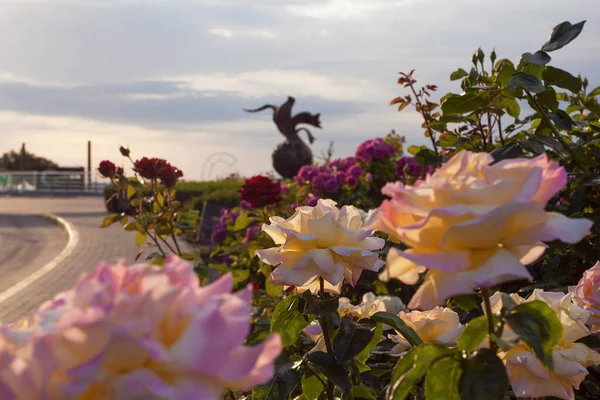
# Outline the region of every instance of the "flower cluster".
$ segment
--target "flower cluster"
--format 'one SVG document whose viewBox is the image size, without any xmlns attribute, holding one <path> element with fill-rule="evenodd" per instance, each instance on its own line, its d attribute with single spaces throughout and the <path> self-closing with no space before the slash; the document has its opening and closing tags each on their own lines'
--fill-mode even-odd
<svg viewBox="0 0 600 400">
<path fill-rule="evenodd" d="M 270 224 L 264 224 L 262 230 L 268 234 L 278 246 L 255 252 L 263 262 L 277 267 L 271 274 L 270 279 L 272 283 L 289 286 L 295 286 L 298 291 L 309 290 L 315 293 L 319 290 L 319 278 L 324 280 L 325 290 L 339 294 L 344 280 L 355 286 L 364 269 L 378 271 L 383 265 L 374 251 L 382 248 L 385 243 L 383 239 L 372 237 L 372 231 L 361 228 L 363 223 L 359 209 L 352 206 L 345 206 L 338 210 L 334 201 L 320 199 L 315 207 L 304 206 L 298 208 L 293 216 L 286 220 L 280 217 L 270 217 Z"/>
<path fill-rule="evenodd" d="M 397 160 L 395 174 L 397 178 L 401 179 L 407 177 L 424 178 L 426 174 L 432 172 L 432 168 L 419 165 L 413 157 L 404 156 Z"/>
<path fill-rule="evenodd" d="M 272 204 L 278 202 L 281 198 L 281 186 L 279 182 L 276 182 L 265 176 L 257 175 L 245 181 L 240 190 L 241 196 L 241 200 L 247 202 L 253 207 L 258 207 Z"/>
<path fill-rule="evenodd" d="M 303 166 L 298 173 L 295 182 L 299 185 L 310 184 L 313 193 L 317 194 L 330 193 L 334 193 L 339 191 L 344 184 L 350 187 L 354 187 L 358 185 L 360 177 L 364 174 L 363 168 L 357 164 L 355 157 L 349 157 L 344 159 L 338 159 L 333 161 L 328 164 L 320 166 Z"/>
<path fill-rule="evenodd" d="M 396 154 L 397 150 L 393 145 L 387 143 L 381 138 L 375 138 L 364 142 L 357 148 L 355 156 L 359 160 L 366 162 L 370 162 L 388 157 L 391 157 Z"/>
<path fill-rule="evenodd" d="M 587 367 L 600 364 L 600 354 L 592 350 L 582 343 L 576 341 L 591 334 L 590 330 L 585 325 L 590 317 L 590 313 L 572 302 L 572 293 L 546 292 L 537 288 L 527 300 L 515 294 L 511 295 L 512 300 L 517 304 L 535 300 L 540 300 L 548 304 L 557 315 L 562 325 L 562 337 L 552 352 L 554 366 L 553 371 L 548 370 L 535 355 L 532 349 L 521 342 L 515 343 L 509 350 L 500 352 L 499 356 L 505 363 L 510 383 L 516 395 L 522 397 L 531 397 L 535 398 L 551 396 L 567 400 L 575 398 L 573 388 L 578 389 L 580 384 L 588 374 Z M 502 307 L 502 300 L 499 292 L 490 298 L 493 311 L 498 312 Z M 502 339 L 508 343 L 515 342 L 518 337 L 507 326 L 503 332 Z"/>
<path fill-rule="evenodd" d="M 221 209 L 221 215 L 218 222 L 214 227 L 212 232 L 211 239 L 212 243 L 218 243 L 222 242 L 226 238 L 228 231 L 228 224 L 236 223 L 235 222 L 240 213 L 239 211 L 233 211 L 230 209 Z"/>
<path fill-rule="evenodd" d="M 159 180 L 168 188 L 173 187 L 179 178 L 183 177 L 183 172 L 169 163 L 165 159 L 143 157 L 143 158 L 135 161 L 133 170 L 141 176 L 142 178 L 154 181 L 155 180 Z"/>
<path fill-rule="evenodd" d="M 396 278 L 407 284 L 417 284 L 421 273 L 427 272 L 425 280 L 411 300 L 408 307 L 418 309 L 431 309 L 453 295 L 472 292 L 478 287 L 490 287 L 506 281 L 532 278 L 524 266 L 538 259 L 546 251 L 543 242 L 558 239 L 568 243 L 576 243 L 589 233 L 592 222 L 586 219 L 570 219 L 561 214 L 544 210 L 546 203 L 566 184 L 566 171 L 556 163 L 548 160 L 545 154 L 533 159 L 509 159 L 490 165 L 492 158 L 490 154 L 462 151 L 416 186 L 405 185 L 400 182 L 386 185 L 382 191 L 392 199 L 385 200 L 367 224 L 369 228 L 384 231 L 392 238 L 411 247 L 405 251 L 394 248 L 388 252 L 386 269 L 379 277 L 384 280 Z"/>
<path fill-rule="evenodd" d="M 175 257 L 167 258 L 164 268 L 141 263 L 127 268 L 124 264 L 110 265 L 102 264 L 78 282 L 74 288 L 41 306 L 38 312 L 19 327 L 0 326 L 0 395 L 2 399 L 149 399 L 178 400 L 197 399 L 216 400 L 221 398 L 224 389 L 245 390 L 269 380 L 274 374 L 274 361 L 282 349 L 280 338 L 276 333 L 252 348 L 243 345 L 249 332 L 252 292 L 250 287 L 232 294 L 232 277 L 228 274 L 209 286 L 201 287 L 191 265 Z"/>
<path fill-rule="evenodd" d="M 97 170 L 100 175 L 106 178 L 111 178 L 123 176 L 124 172 L 123 167 L 116 167 L 116 165 L 110 161 L 106 160 L 101 161 Z"/>
</svg>

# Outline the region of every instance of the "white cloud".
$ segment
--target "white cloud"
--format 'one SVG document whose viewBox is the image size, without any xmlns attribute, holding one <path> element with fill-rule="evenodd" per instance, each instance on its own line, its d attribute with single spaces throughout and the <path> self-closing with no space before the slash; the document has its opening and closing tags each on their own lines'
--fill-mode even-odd
<svg viewBox="0 0 600 400">
<path fill-rule="evenodd" d="M 215 27 L 208 30 L 210 34 L 227 38 L 239 37 L 243 38 L 252 37 L 265 38 L 269 39 L 276 38 L 277 34 L 273 31 L 261 29 L 247 29 L 237 28 Z"/>
</svg>

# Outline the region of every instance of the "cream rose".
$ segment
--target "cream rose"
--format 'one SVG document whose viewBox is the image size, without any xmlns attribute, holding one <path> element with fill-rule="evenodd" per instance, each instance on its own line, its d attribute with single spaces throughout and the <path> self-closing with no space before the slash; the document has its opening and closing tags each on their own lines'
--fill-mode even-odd
<svg viewBox="0 0 600 400">
<path fill-rule="evenodd" d="M 516 344 L 505 352 L 500 352 L 499 356 L 505 363 L 512 388 L 516 395 L 520 397 L 536 397 L 552 396 L 567 400 L 575 399 L 573 388 L 578 389 L 580 384 L 588 373 L 587 367 L 600 363 L 600 354 L 590 349 L 582 343 L 574 343 L 579 339 L 590 334 L 590 330 L 584 325 L 591 313 L 573 303 L 571 294 L 566 294 L 559 292 L 547 292 L 537 289 L 526 299 L 514 294 L 509 295 L 518 304 L 535 300 L 545 301 L 556 313 L 563 328 L 562 337 L 552 353 L 554 365 L 554 371 L 549 371 L 536 357 L 533 351 L 524 344 Z M 518 337 L 507 325 L 503 331 L 502 339 L 509 343 L 517 343 Z M 498 313 L 502 307 L 501 293 L 496 293 L 490 300 L 493 312 Z"/>
<path fill-rule="evenodd" d="M 570 219 L 560 214 L 543 210 L 547 201 L 566 184 L 566 171 L 556 163 L 549 161 L 545 155 L 532 159 L 509 159 L 490 165 L 493 160 L 490 154 L 461 151 L 423 181 L 411 186 L 398 182 L 386 185 L 382 192 L 392 198 L 383 202 L 379 209 L 367 222 L 367 227 L 383 231 L 411 248 L 405 251 L 393 249 L 388 253 L 386 269 L 379 276 L 384 281 L 396 278 L 407 284 L 416 284 L 421 273 L 427 272 L 425 279 L 408 306 L 412 309 L 429 309 L 456 294 L 471 293 L 478 287 L 490 287 L 506 281 L 532 278 L 524 266 L 538 259 L 546 249 L 542 242 L 558 239 L 568 243 L 576 243 L 589 233 L 592 222 L 585 219 Z"/>
<path fill-rule="evenodd" d="M 345 206 L 338 210 L 334 201 L 321 199 L 315 207 L 299 207 L 291 218 L 286 220 L 280 217 L 272 217 L 269 224 L 265 224 L 262 228 L 274 241 L 279 246 L 255 252 L 263 262 L 277 267 L 270 276 L 271 283 L 297 287 L 300 291 L 308 289 L 316 293 L 319 289 L 319 277 L 325 280 L 325 290 L 339 294 L 344 279 L 354 287 L 364 269 L 378 271 L 383 264 L 374 251 L 382 248 L 385 243 L 383 239 L 372 237 L 372 231 L 363 228 L 363 222 L 359 210 L 352 206 Z"/>
<path fill-rule="evenodd" d="M 439 306 L 427 311 L 400 312 L 398 315 L 404 322 L 416 332 L 424 343 L 436 343 L 448 346 L 455 346 L 457 340 L 465 327 L 460 323 L 458 314 L 451 309 Z M 389 353 L 395 355 L 399 355 L 411 347 L 409 343 L 401 334 L 387 336 L 396 344 Z"/>
<path fill-rule="evenodd" d="M 569 287 L 569 291 L 573 296 L 573 301 L 579 306 L 590 312 L 591 316 L 587 322 L 588 325 L 591 325 L 593 333 L 600 333 L 600 260 L 591 268 L 584 272 L 583 276 L 576 286 Z"/>
</svg>

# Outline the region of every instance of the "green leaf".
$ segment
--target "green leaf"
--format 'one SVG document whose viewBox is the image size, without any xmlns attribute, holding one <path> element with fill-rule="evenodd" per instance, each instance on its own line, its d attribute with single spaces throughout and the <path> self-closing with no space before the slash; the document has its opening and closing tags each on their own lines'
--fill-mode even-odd
<svg viewBox="0 0 600 400">
<path fill-rule="evenodd" d="M 546 88 L 540 79 L 534 75 L 527 73 L 518 72 L 512 76 L 507 85 L 508 89 L 516 89 L 521 87 L 529 92 L 536 93 L 540 93 L 546 90 Z"/>
<path fill-rule="evenodd" d="M 427 373 L 425 380 L 425 395 L 426 399 L 436 399 L 459 400 L 461 399 L 458 389 L 462 371 L 460 360 L 450 357 L 446 357 L 434 363 Z"/>
<path fill-rule="evenodd" d="M 539 141 L 532 139 L 525 139 L 527 140 L 519 141 L 518 143 L 524 150 L 532 153 L 535 155 L 539 155 L 545 152 L 546 150 L 543 144 L 542 145 Z"/>
<path fill-rule="evenodd" d="M 303 376 L 301 381 L 302 391 L 308 400 L 316 400 L 323 390 L 324 390 L 324 386 L 321 380 L 315 375 L 311 371 Z"/>
<path fill-rule="evenodd" d="M 287 399 L 288 397 L 294 390 L 300 382 L 301 376 L 297 369 L 293 368 L 289 365 L 283 365 L 277 372 L 272 380 L 267 384 L 263 386 L 252 389 L 252 400 L 278 400 Z"/>
<path fill-rule="evenodd" d="M 446 357 L 456 354 L 456 351 L 440 345 L 434 344 L 422 344 L 412 349 L 403 357 L 398 362 L 392 371 L 390 381 L 385 398 L 389 400 L 404 400 L 408 395 L 419 380 L 425 375 L 434 362 Z"/>
<path fill-rule="evenodd" d="M 589 96 L 596 96 L 600 95 L 600 87 L 597 87 L 591 91 L 588 95 Z"/>
<path fill-rule="evenodd" d="M 543 105 L 550 110 L 554 111 L 558 109 L 559 105 L 555 90 L 551 87 L 548 87 L 546 91 L 536 94 L 535 96 L 539 103 Z"/>
<path fill-rule="evenodd" d="M 533 54 L 528 52 L 523 54 L 522 56 L 525 61 L 531 64 L 533 64 L 537 66 L 541 66 L 545 65 L 549 62 L 551 61 L 551 57 L 545 52 L 540 50 Z"/>
<path fill-rule="evenodd" d="M 562 332 L 562 326 L 557 317 L 556 313 L 544 302 L 537 300 L 536 300 L 517 305 L 506 318 L 506 320 L 512 330 L 519 335 L 522 341 L 533 350 L 539 360 L 551 370 L 553 369 L 553 364 L 552 351 L 561 338 Z"/>
<path fill-rule="evenodd" d="M 359 363 L 364 363 L 370 358 L 371 352 L 377 345 L 381 339 L 383 334 L 383 328 L 381 323 L 377 323 L 376 327 L 374 331 L 373 336 L 371 340 L 355 358 Z"/>
<path fill-rule="evenodd" d="M 371 341 L 374 335 L 374 331 L 376 327 L 376 323 L 369 319 L 363 319 L 356 323 L 349 317 L 342 317 L 339 331 L 336 336 L 333 345 L 334 354 L 338 364 L 343 364 L 349 361 L 362 351 Z"/>
<path fill-rule="evenodd" d="M 549 113 L 550 118 L 558 128 L 565 130 L 571 130 L 573 126 L 574 122 L 566 112 L 562 110 L 558 110 L 553 113 Z"/>
<path fill-rule="evenodd" d="M 245 229 L 251 224 L 255 222 L 255 218 L 250 216 L 248 212 L 242 212 L 237 218 L 234 225 L 234 231 L 239 231 Z"/>
<path fill-rule="evenodd" d="M 479 309 L 480 305 L 478 299 L 473 295 L 469 295 L 464 294 L 460 295 L 457 295 L 452 298 L 453 303 L 458 307 L 467 312 L 475 309 Z"/>
<path fill-rule="evenodd" d="M 458 141 L 459 137 L 459 136 L 453 133 L 444 133 L 440 138 L 440 147 L 445 148 L 453 146 Z"/>
<path fill-rule="evenodd" d="M 129 185 L 128 184 L 126 194 L 127 192 L 127 198 L 130 199 L 134 198 L 137 193 L 137 191 L 134 185 Z"/>
<path fill-rule="evenodd" d="M 232 270 L 233 278 L 233 282 L 236 286 L 245 281 L 249 278 L 251 270 L 247 269 L 234 269 Z"/>
<path fill-rule="evenodd" d="M 265 282 L 265 287 L 267 295 L 274 298 L 278 297 L 282 292 L 283 290 L 283 285 L 278 285 L 271 283 L 269 279 L 267 278 Z"/>
<path fill-rule="evenodd" d="M 507 85 L 509 81 L 516 71 L 514 65 L 509 59 L 503 59 L 498 61 L 496 65 L 498 69 L 498 74 L 496 78 L 496 82 L 503 88 Z"/>
<path fill-rule="evenodd" d="M 486 348 L 477 351 L 477 353 L 470 358 L 462 360 L 462 374 L 459 385 L 460 389 L 460 398 L 467 400 L 503 400 L 508 388 L 508 378 L 505 367 L 494 351 Z"/>
<path fill-rule="evenodd" d="M 503 98 L 500 104 L 507 112 L 512 117 L 516 118 L 520 115 L 520 111 L 521 111 L 519 103 L 514 99 L 505 97 L 506 98 Z"/>
<path fill-rule="evenodd" d="M 135 241 L 137 246 L 140 246 L 146 242 L 147 236 L 145 232 L 137 232 L 135 237 Z"/>
<path fill-rule="evenodd" d="M 336 297 L 321 299 L 320 297 L 314 296 L 307 290 L 301 295 L 306 301 L 306 305 L 303 313 L 315 315 L 324 315 L 338 312 L 337 311 L 339 306 L 339 299 Z"/>
<path fill-rule="evenodd" d="M 294 343 L 297 339 L 301 331 L 310 324 L 299 309 L 301 304 L 300 303 L 305 301 L 298 296 L 289 296 L 280 302 L 279 302 L 275 308 L 271 317 L 271 332 L 276 332 L 280 334 L 284 348 Z"/>
<path fill-rule="evenodd" d="M 414 155 L 418 154 L 421 150 L 421 147 L 414 145 L 412 145 L 408 147 L 407 150 L 410 154 Z"/>
<path fill-rule="evenodd" d="M 117 222 L 117 218 L 121 215 L 119 214 L 112 214 L 114 215 L 110 215 L 104 218 L 100 226 L 102 228 L 108 227 L 109 226 L 116 222 Z"/>
<path fill-rule="evenodd" d="M 557 50 L 563 47 L 569 43 L 577 37 L 581 32 L 583 28 L 586 21 L 585 20 L 573 25 L 572 25 L 568 20 L 554 27 L 552 31 L 551 35 L 548 41 L 542 46 L 542 50 L 549 52 Z"/>
<path fill-rule="evenodd" d="M 490 153 L 494 158 L 494 163 L 505 159 L 518 158 L 521 154 L 521 149 L 518 144 L 514 143 L 509 143 L 497 148 Z"/>
<path fill-rule="evenodd" d="M 464 77 L 468 76 L 468 74 L 464 69 L 460 68 L 459 69 L 453 72 L 450 76 L 450 80 L 453 81 L 460 79 Z"/>
<path fill-rule="evenodd" d="M 460 114 L 469 113 L 483 106 L 484 102 L 484 98 L 480 96 L 478 92 L 468 92 L 461 95 L 453 94 L 449 97 L 441 104 L 441 108 L 444 114 Z"/>
<path fill-rule="evenodd" d="M 550 66 L 547 66 L 545 70 L 543 71 L 542 76 L 546 84 L 551 85 L 557 86 L 561 88 L 569 90 L 574 93 L 578 93 L 581 89 L 582 85 L 581 79 L 576 77 L 572 75 L 568 72 L 561 69 Z"/>
<path fill-rule="evenodd" d="M 371 391 L 368 387 L 364 386 L 353 386 L 351 390 L 351 394 L 354 399 L 355 400 L 377 400 L 377 398 Z"/>
<path fill-rule="evenodd" d="M 386 312 L 378 312 L 370 317 L 374 321 L 383 323 L 391 327 L 399 333 L 414 347 L 422 343 L 422 341 L 418 334 L 401 319 L 396 315 Z"/>
<path fill-rule="evenodd" d="M 562 145 L 559 141 L 551 137 L 538 135 L 535 139 L 541 142 L 546 146 L 550 147 L 551 149 L 560 154 L 564 154 L 565 150 Z"/>
<path fill-rule="evenodd" d="M 307 358 L 316 368 L 320 372 L 333 382 L 338 387 L 344 392 L 349 392 L 352 386 L 349 379 L 348 371 L 342 366 L 337 364 L 336 361 L 332 355 L 322 352 L 315 352 L 308 354 Z"/>
<path fill-rule="evenodd" d="M 468 322 L 458 340 L 458 348 L 469 353 L 473 352 L 481 343 L 487 335 L 488 331 L 488 323 L 486 315 L 475 318 Z"/>
</svg>

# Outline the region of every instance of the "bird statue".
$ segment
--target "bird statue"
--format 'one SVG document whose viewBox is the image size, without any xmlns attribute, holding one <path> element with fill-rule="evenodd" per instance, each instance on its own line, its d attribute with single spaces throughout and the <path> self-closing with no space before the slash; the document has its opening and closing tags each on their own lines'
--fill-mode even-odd
<svg viewBox="0 0 600 400">
<path fill-rule="evenodd" d="M 273 120 L 279 132 L 285 136 L 286 140 L 275 147 L 272 156 L 272 161 L 274 169 L 284 178 L 291 178 L 295 177 L 301 167 L 312 163 L 312 153 L 308 145 L 302 141 L 298 134 L 302 131 L 306 132 L 310 145 L 316 140 L 308 129 L 303 127 L 297 128 L 298 125 L 305 124 L 321 129 L 320 114 L 313 114 L 306 112 L 302 112 L 292 116 L 292 108 L 295 102 L 294 97 L 288 96 L 288 99 L 280 106 L 276 106 L 268 104 L 256 109 L 244 109 L 245 112 L 254 113 L 269 109 L 273 110 Z"/>
</svg>

